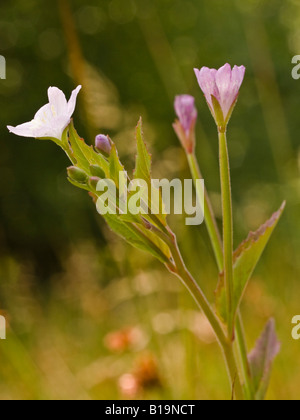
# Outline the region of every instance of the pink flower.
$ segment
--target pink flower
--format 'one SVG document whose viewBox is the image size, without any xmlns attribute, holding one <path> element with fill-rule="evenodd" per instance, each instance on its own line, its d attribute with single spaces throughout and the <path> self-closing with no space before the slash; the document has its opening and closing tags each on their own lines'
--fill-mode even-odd
<svg viewBox="0 0 300 420">
<path fill-rule="evenodd" d="M 232 70 L 230 64 L 226 64 L 218 70 L 204 67 L 201 70 L 195 69 L 195 73 L 199 84 L 206 98 L 207 102 L 216 121 L 220 125 L 224 124 L 227 125 L 238 97 L 239 91 L 243 81 L 246 70 L 244 66 L 234 66 Z M 215 98 L 220 107 L 219 111 L 214 99 Z M 224 121 L 220 121 L 220 110 Z"/>
<path fill-rule="evenodd" d="M 193 96 L 187 95 L 180 95 L 175 98 L 175 111 L 179 119 L 172 125 L 183 146 L 188 153 L 192 153 L 195 145 L 195 126 L 197 119 L 198 114 L 195 105 L 195 100 Z"/>
<path fill-rule="evenodd" d="M 75 109 L 78 92 L 82 89 L 80 85 L 72 93 L 70 100 L 67 102 L 65 95 L 61 90 L 55 87 L 50 87 L 48 90 L 49 103 L 42 107 L 36 114 L 33 120 L 27 123 L 22 124 L 16 127 L 8 126 L 9 131 L 19 136 L 39 138 L 52 138 L 60 140 L 62 139 L 63 132 L 70 123 L 73 114 Z"/>
</svg>

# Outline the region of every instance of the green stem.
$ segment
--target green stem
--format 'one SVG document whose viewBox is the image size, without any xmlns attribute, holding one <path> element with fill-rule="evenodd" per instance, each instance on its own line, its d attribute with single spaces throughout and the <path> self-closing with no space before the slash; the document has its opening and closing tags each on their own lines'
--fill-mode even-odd
<svg viewBox="0 0 300 420">
<path fill-rule="evenodd" d="M 232 342 L 228 340 L 220 323 L 214 312 L 201 289 L 187 269 L 184 263 L 175 238 L 171 233 L 170 235 L 170 247 L 175 265 L 173 266 L 168 266 L 169 270 L 174 274 L 178 276 L 190 293 L 209 321 L 216 335 L 218 341 L 222 349 L 235 395 L 237 400 L 243 400 L 244 396 L 243 389 L 240 380 L 239 373 L 233 350 Z"/>
<path fill-rule="evenodd" d="M 207 191 L 205 191 L 205 209 L 207 209 L 205 213 L 207 227 L 209 231 L 209 235 L 215 252 L 216 260 L 220 272 L 223 271 L 223 256 L 221 236 L 216 222 L 214 212 Z M 239 312 L 238 316 L 236 329 L 237 339 L 237 344 L 242 363 L 245 385 L 246 398 L 253 399 L 250 371 L 247 354 L 247 349 L 241 314 Z M 194 155 L 188 155 L 188 159 L 195 184 L 196 186 L 196 179 L 201 179 L 202 176 L 196 156 Z M 211 231 L 215 229 L 215 233 Z"/>
<path fill-rule="evenodd" d="M 223 223 L 223 230 L 224 274 L 226 291 L 228 314 L 228 330 L 229 338 L 233 341 L 234 335 L 234 321 L 233 298 L 233 226 L 232 207 L 231 184 L 230 175 L 229 158 L 227 145 L 226 132 L 225 131 L 219 131 L 220 166 L 221 185 L 222 195 Z"/>
<path fill-rule="evenodd" d="M 212 207 L 207 190 L 204 187 L 204 209 L 205 221 L 215 256 L 218 266 L 219 272 L 223 272 L 223 258 L 222 241 Z M 195 181 L 203 179 L 196 157 L 194 153 L 192 154 L 187 154 L 189 164 L 191 173 L 194 181 L 195 187 L 197 192 L 199 198 L 203 192 L 201 189 L 201 185 Z"/>
<path fill-rule="evenodd" d="M 223 257 L 223 247 L 221 237 L 210 200 L 206 188 L 204 193 L 205 205 L 205 220 L 209 235 L 214 251 L 219 271 L 222 272 L 224 268 Z M 244 377 L 246 398 L 253 399 L 250 371 L 247 354 L 247 349 L 241 314 L 239 312 L 236 329 L 237 339 L 237 344 L 241 359 Z M 196 179 L 202 179 L 202 175 L 195 154 L 187 154 L 187 156 L 191 172 L 196 187 Z M 197 191 L 198 195 L 203 191 Z"/>
</svg>

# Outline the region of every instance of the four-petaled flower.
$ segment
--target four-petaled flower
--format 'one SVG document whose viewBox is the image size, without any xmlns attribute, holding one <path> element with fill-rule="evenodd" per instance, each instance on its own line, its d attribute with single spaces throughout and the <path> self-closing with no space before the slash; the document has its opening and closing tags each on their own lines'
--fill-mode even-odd
<svg viewBox="0 0 300 420">
<path fill-rule="evenodd" d="M 174 122 L 173 127 L 183 146 L 188 153 L 192 153 L 195 146 L 195 127 L 197 119 L 198 114 L 195 105 L 195 100 L 193 96 L 187 95 L 180 95 L 175 98 L 175 102 L 174 107 L 175 107 L 175 111 L 179 119 Z"/>
<path fill-rule="evenodd" d="M 234 66 L 232 70 L 230 64 L 226 64 L 218 70 L 204 67 L 201 70 L 195 69 L 195 73 L 199 84 L 206 98 L 207 102 L 216 121 L 219 126 L 227 125 L 232 113 L 234 107 L 237 101 L 240 88 L 242 84 L 246 70 L 244 66 Z"/>
<path fill-rule="evenodd" d="M 48 90 L 49 103 L 42 107 L 36 114 L 32 121 L 22 124 L 16 127 L 8 126 L 9 131 L 19 136 L 39 138 L 50 138 L 60 140 L 62 139 L 63 132 L 70 123 L 73 114 L 75 109 L 78 92 L 82 89 L 79 85 L 72 93 L 72 95 L 68 103 L 65 96 L 61 90 L 55 87 L 50 87 Z"/>
</svg>

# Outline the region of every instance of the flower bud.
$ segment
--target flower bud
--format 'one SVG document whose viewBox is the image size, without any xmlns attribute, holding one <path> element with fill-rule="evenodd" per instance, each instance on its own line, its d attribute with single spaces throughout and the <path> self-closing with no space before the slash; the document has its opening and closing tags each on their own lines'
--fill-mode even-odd
<svg viewBox="0 0 300 420">
<path fill-rule="evenodd" d="M 89 178 L 88 183 L 89 187 L 91 187 L 93 191 L 97 191 L 97 187 L 99 182 L 100 181 L 102 180 L 98 177 L 97 177 L 94 176 Z"/>
<path fill-rule="evenodd" d="M 104 179 L 106 177 L 105 173 L 101 168 L 100 166 L 96 165 L 91 165 L 90 168 L 91 173 L 93 177 L 100 177 L 98 178 Z"/>
<path fill-rule="evenodd" d="M 187 95 L 176 96 L 174 107 L 175 105 L 175 111 L 179 119 L 172 125 L 182 145 L 188 154 L 193 153 L 195 146 L 195 127 L 197 119 L 197 111 L 195 107 L 195 100 L 193 96 Z"/>
<path fill-rule="evenodd" d="M 95 140 L 95 146 L 97 150 L 98 151 L 106 156 L 109 156 L 111 152 L 111 142 L 109 138 L 106 136 L 101 134 L 97 136 Z"/>
<path fill-rule="evenodd" d="M 88 180 L 88 176 L 84 171 L 77 167 L 73 166 L 72 166 L 68 168 L 67 167 L 67 172 L 70 179 L 81 184 L 87 184 Z"/>
</svg>

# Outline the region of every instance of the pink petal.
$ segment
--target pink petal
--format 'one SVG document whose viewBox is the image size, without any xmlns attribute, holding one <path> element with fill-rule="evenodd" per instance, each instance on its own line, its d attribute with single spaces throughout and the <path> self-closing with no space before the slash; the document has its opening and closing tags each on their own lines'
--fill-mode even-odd
<svg viewBox="0 0 300 420">
<path fill-rule="evenodd" d="M 216 78 L 217 70 L 213 69 L 210 69 L 206 67 L 204 67 L 199 70 L 195 69 L 195 73 L 198 80 L 198 82 L 205 96 L 207 101 L 212 108 L 212 102 L 211 95 L 215 96 L 219 101 L 219 94 L 216 83 Z"/>
<path fill-rule="evenodd" d="M 237 95 L 243 82 L 245 74 L 246 68 L 243 66 L 237 67 L 239 66 L 234 66 L 232 73 L 231 79 L 232 89 L 235 90 L 236 95 Z"/>
<path fill-rule="evenodd" d="M 228 64 L 226 64 L 218 70 L 216 76 L 216 82 L 219 93 L 220 103 L 223 113 L 225 120 L 231 107 L 236 97 L 236 93 L 232 91 L 231 77 L 232 75 L 231 66 Z"/>
</svg>

